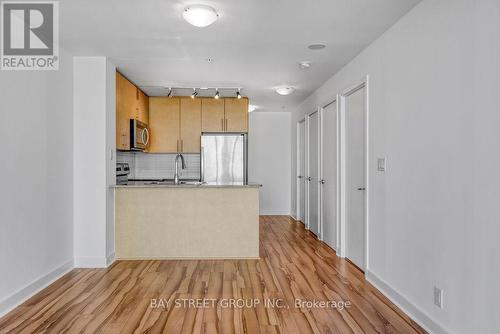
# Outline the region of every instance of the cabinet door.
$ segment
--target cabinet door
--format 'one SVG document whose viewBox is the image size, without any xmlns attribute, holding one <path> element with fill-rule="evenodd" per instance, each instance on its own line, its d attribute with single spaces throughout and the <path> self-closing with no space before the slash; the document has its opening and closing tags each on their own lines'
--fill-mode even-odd
<svg viewBox="0 0 500 334">
<path fill-rule="evenodd" d="M 224 131 L 224 99 L 205 98 L 201 99 L 202 109 L 202 132 L 220 132 Z"/>
<path fill-rule="evenodd" d="M 155 97 L 149 97 L 149 117 L 150 139 L 150 143 L 148 151 L 154 153 L 175 153 L 179 151 L 179 140 L 180 108 L 179 98 Z"/>
<path fill-rule="evenodd" d="M 200 153 L 201 139 L 201 105 L 202 101 L 200 99 L 182 98 L 180 100 L 180 139 L 181 141 L 180 146 L 180 151 L 184 153 Z"/>
<path fill-rule="evenodd" d="M 225 98 L 225 131 L 230 132 L 248 132 L 248 99 L 246 98 L 236 99 L 238 98 Z"/>
<path fill-rule="evenodd" d="M 149 98 L 145 93 L 138 89 L 137 88 L 138 94 L 137 108 L 138 112 L 137 115 L 137 119 L 142 122 L 148 124 L 149 122 Z"/>
<path fill-rule="evenodd" d="M 130 119 L 135 117 L 136 99 L 135 87 L 123 76 L 118 71 L 116 74 L 116 145 L 118 150 L 130 150 Z"/>
</svg>

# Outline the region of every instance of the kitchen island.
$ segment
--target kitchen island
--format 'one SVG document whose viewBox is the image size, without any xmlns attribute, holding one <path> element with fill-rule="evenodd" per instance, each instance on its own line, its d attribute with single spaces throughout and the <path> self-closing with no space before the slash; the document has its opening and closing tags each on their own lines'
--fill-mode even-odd
<svg viewBox="0 0 500 334">
<path fill-rule="evenodd" d="M 116 258 L 121 259 L 253 259 L 259 257 L 259 184 L 201 184 L 196 182 L 178 185 L 163 183 L 132 182 L 126 185 L 115 185 L 115 236 Z"/>
</svg>

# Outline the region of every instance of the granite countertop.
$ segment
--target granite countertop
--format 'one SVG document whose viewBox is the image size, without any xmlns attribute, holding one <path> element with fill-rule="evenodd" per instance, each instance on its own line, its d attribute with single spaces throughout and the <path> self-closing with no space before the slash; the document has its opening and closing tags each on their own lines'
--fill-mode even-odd
<svg viewBox="0 0 500 334">
<path fill-rule="evenodd" d="M 199 182 L 198 180 L 182 180 L 183 183 L 175 185 L 172 180 L 130 180 L 125 184 L 119 184 L 110 186 L 116 188 L 145 188 L 143 187 L 159 188 L 163 187 L 168 188 L 240 188 L 257 187 L 261 187 L 262 185 L 255 183 L 248 183 L 246 184 L 241 182 L 231 183 Z"/>
</svg>

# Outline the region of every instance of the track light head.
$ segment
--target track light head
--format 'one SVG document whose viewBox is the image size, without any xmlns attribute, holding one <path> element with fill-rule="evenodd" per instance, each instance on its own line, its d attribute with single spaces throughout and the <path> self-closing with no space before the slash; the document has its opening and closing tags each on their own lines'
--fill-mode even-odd
<svg viewBox="0 0 500 334">
<path fill-rule="evenodd" d="M 219 99 L 220 96 L 219 91 L 217 88 L 216 91 L 214 98 L 217 99 Z"/>
<path fill-rule="evenodd" d="M 193 93 L 191 94 L 191 98 L 194 99 L 198 94 L 198 93 L 194 87 L 193 89 Z"/>
<path fill-rule="evenodd" d="M 173 92 L 172 88 L 168 88 L 168 92 L 167 97 L 171 97 L 173 93 Z"/>
<path fill-rule="evenodd" d="M 240 93 L 240 88 L 238 88 L 238 91 L 236 93 L 237 99 L 241 99 L 242 97 Z"/>
</svg>

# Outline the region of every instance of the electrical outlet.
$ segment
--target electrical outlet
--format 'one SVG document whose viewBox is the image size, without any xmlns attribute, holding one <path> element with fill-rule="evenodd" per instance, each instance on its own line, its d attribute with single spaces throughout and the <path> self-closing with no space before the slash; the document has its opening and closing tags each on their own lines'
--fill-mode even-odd
<svg viewBox="0 0 500 334">
<path fill-rule="evenodd" d="M 377 161 L 377 170 L 381 172 L 385 172 L 386 168 L 386 158 L 378 158 Z"/>
<path fill-rule="evenodd" d="M 435 286 L 434 289 L 434 304 L 438 307 L 442 309 L 443 307 L 443 300 L 444 294 L 443 290 Z"/>
</svg>

